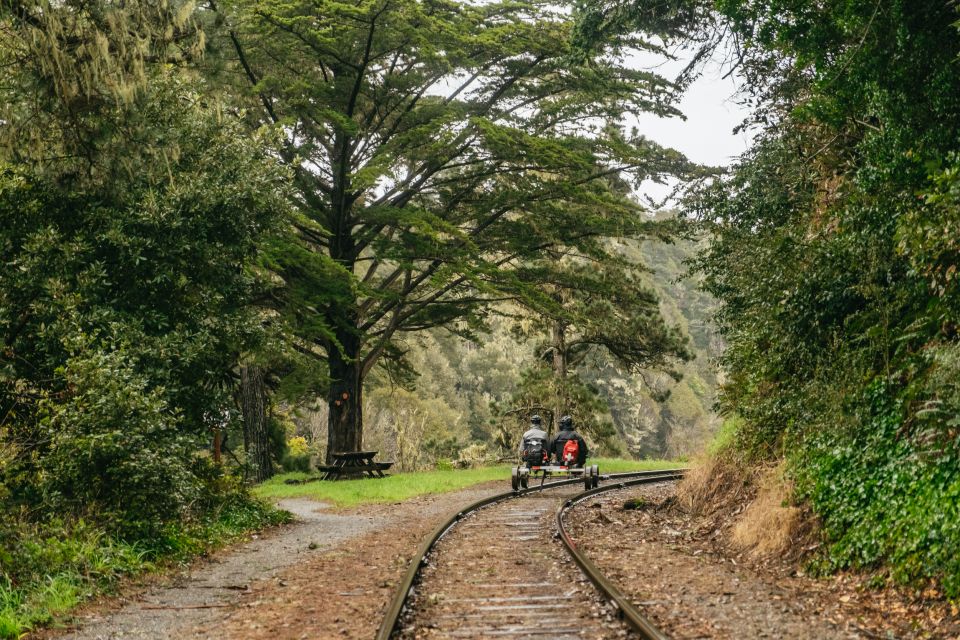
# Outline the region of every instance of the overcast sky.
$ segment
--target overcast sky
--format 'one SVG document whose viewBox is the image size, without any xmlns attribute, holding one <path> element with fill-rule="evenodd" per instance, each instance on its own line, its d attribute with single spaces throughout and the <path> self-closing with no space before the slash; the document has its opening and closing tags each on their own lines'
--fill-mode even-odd
<svg viewBox="0 0 960 640">
<path fill-rule="evenodd" d="M 686 120 L 675 118 L 660 118 L 650 115 L 635 120 L 640 133 L 660 144 L 677 149 L 693 161 L 712 166 L 727 166 L 750 145 L 750 133 L 733 134 L 733 129 L 742 122 L 748 113 L 738 102 L 736 94 L 738 81 L 735 75 L 723 80 L 723 76 L 728 69 L 715 60 L 707 64 L 701 77 L 689 88 L 680 105 L 680 109 L 686 115 Z M 657 72 L 671 79 L 683 68 L 685 61 L 666 62 L 650 56 L 636 59 L 632 62 L 637 67 Z M 642 190 L 655 199 L 660 200 L 669 193 L 669 188 L 651 184 Z"/>
</svg>

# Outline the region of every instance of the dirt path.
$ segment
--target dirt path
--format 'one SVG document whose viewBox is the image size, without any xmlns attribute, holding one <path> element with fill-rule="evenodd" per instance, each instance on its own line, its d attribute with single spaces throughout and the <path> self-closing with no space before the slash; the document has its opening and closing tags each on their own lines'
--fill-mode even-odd
<svg viewBox="0 0 960 640">
<path fill-rule="evenodd" d="M 672 508 L 667 500 L 675 489 L 669 485 L 653 485 L 613 492 L 582 503 L 567 516 L 567 523 L 579 545 L 669 637 L 675 640 L 752 638 L 819 639 L 933 639 L 960 638 L 956 621 L 942 611 L 944 606 L 912 607 L 909 598 L 893 590 L 868 590 L 842 576 L 823 579 L 808 578 L 786 564 L 772 568 L 750 562 L 743 554 L 732 554 L 717 544 L 717 531 L 701 528 L 696 520 Z M 639 509 L 623 509 L 626 498 L 645 498 L 646 506 Z"/>
<path fill-rule="evenodd" d="M 157 640 L 173 638 L 235 638 L 260 637 L 260 630 L 275 629 L 262 637 L 281 638 L 312 638 L 347 637 L 340 632 L 340 616 L 314 616 L 315 607 L 331 611 L 365 602 L 369 606 L 370 620 L 365 620 L 363 629 L 376 628 L 378 607 L 384 609 L 399 575 L 423 535 L 454 509 L 502 489 L 501 483 L 433 496 L 426 496 L 393 505 L 369 505 L 355 509 L 336 511 L 311 500 L 284 500 L 279 505 L 295 514 L 299 521 L 222 553 L 193 567 L 165 584 L 119 601 L 120 607 L 111 611 L 96 611 L 80 618 L 80 628 L 56 636 L 73 640 Z M 397 570 L 378 576 L 355 566 L 359 564 L 380 568 L 378 562 Z M 370 546 L 370 537 L 383 539 L 383 543 Z M 370 637 L 372 631 L 354 637 Z"/>
</svg>

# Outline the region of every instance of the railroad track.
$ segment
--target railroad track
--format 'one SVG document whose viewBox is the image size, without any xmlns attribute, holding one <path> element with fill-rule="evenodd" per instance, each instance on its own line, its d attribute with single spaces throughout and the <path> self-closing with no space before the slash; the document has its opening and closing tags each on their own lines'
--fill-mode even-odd
<svg viewBox="0 0 960 640">
<path fill-rule="evenodd" d="M 563 526 L 563 514 L 582 500 L 603 492 L 633 485 L 676 480 L 682 476 L 683 469 L 603 475 L 601 487 L 577 493 L 576 485 L 583 485 L 582 479 L 558 481 L 524 490 L 494 495 L 469 506 L 448 519 L 422 544 L 387 611 L 376 640 L 448 638 L 547 638 L 554 640 L 637 637 L 647 640 L 665 640 L 665 636 L 579 551 Z M 559 549 L 555 537 L 559 539 L 564 549 Z"/>
</svg>

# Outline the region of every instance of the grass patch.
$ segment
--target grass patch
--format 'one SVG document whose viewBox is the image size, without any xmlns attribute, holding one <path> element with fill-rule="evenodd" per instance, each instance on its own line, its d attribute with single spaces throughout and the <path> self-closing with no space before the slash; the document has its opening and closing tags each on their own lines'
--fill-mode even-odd
<svg viewBox="0 0 960 640">
<path fill-rule="evenodd" d="M 333 503 L 338 506 L 347 507 L 363 504 L 400 502 L 420 495 L 444 493 L 491 481 L 502 482 L 504 490 L 509 490 L 510 465 L 494 466 L 460 470 L 443 470 L 394 474 L 382 479 L 361 479 L 332 482 L 319 481 L 302 484 L 285 484 L 286 479 L 306 479 L 310 474 L 302 473 L 290 473 L 277 476 L 255 488 L 253 493 L 264 498 L 273 499 L 298 497 Z M 599 465 L 601 473 L 613 473 L 640 470 L 655 470 L 673 468 L 684 465 L 675 461 L 653 460 L 640 461 L 620 459 L 592 458 L 588 462 Z"/>
<path fill-rule="evenodd" d="M 730 416 L 724 419 L 724 420 L 712 439 L 707 446 L 707 454 L 711 457 L 716 457 L 723 453 L 732 449 L 736 441 L 737 435 L 740 430 L 743 426 L 743 421 L 737 416 Z"/>
</svg>

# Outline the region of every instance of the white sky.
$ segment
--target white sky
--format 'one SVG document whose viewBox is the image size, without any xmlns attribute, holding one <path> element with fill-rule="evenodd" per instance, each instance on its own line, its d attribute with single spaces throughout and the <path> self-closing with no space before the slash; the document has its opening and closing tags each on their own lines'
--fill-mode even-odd
<svg viewBox="0 0 960 640">
<path fill-rule="evenodd" d="M 636 124 L 640 133 L 659 144 L 679 150 L 693 161 L 710 166 L 729 166 L 733 160 L 747 149 L 752 138 L 750 132 L 733 133 L 733 129 L 744 120 L 749 113 L 738 101 L 736 96 L 738 79 L 735 73 L 724 80 L 723 76 L 729 69 L 715 60 L 708 62 L 702 74 L 688 89 L 679 106 L 687 118 L 661 118 L 651 115 L 644 116 L 628 124 Z M 668 78 L 673 78 L 684 66 L 685 60 L 665 62 L 659 58 L 650 55 L 636 58 L 632 62 L 636 67 L 656 72 Z M 669 194 L 670 187 L 649 183 L 640 191 L 660 201 Z"/>
</svg>

